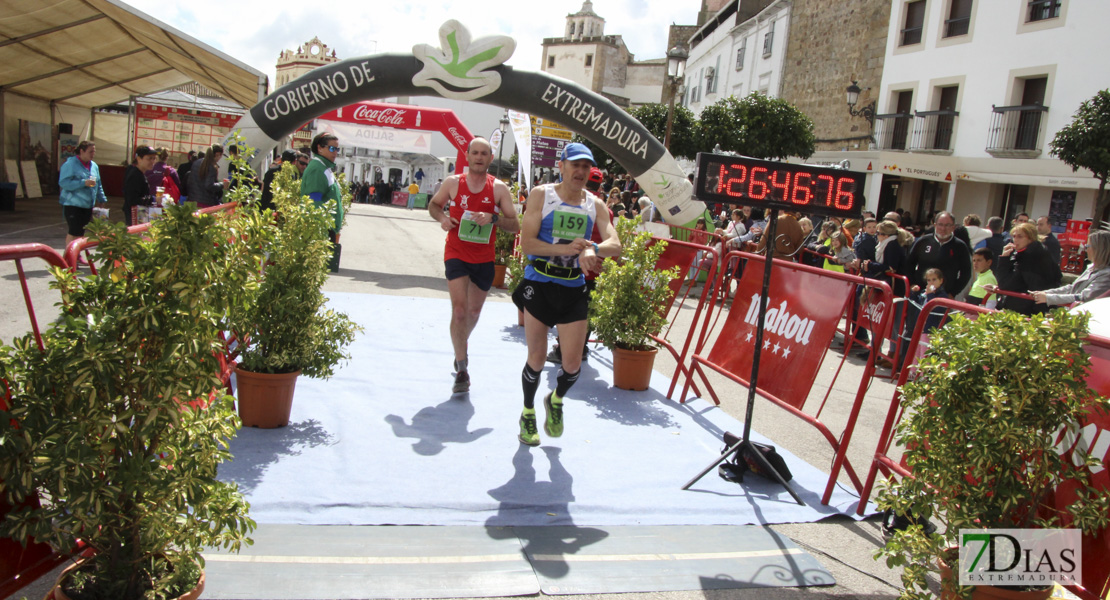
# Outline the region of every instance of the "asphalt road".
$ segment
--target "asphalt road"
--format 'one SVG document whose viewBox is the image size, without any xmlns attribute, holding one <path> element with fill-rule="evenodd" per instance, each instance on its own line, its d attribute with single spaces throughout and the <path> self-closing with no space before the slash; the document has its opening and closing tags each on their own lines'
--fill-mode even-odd
<svg viewBox="0 0 1110 600">
<path fill-rule="evenodd" d="M 359 293 L 448 298 L 442 267 L 443 232 L 426 212 L 390 206 L 355 205 L 348 215 L 348 223 L 342 234 L 343 254 L 341 271 L 331 276 L 325 290 Z M 786 588 L 621 594 L 621 600 L 762 599 L 831 598 L 848 599 L 895 598 L 898 594 L 899 574 L 872 556 L 883 540 L 877 517 L 858 522 L 847 518 L 833 518 L 817 523 L 772 525 L 814 556 L 836 577 L 837 586 L 821 588 Z M 806 461 L 828 473 L 833 457 L 832 449 L 816 430 L 766 401 L 758 400 L 752 427 Z M 61 250 L 66 232 L 56 198 L 17 201 L 15 212 L 0 212 L 0 245 L 40 242 Z M 864 479 L 894 389 L 887 380 L 873 380 L 868 388 L 847 456 Z M 21 297 L 18 274 L 12 262 L 0 262 L 0 341 L 10 344 L 13 337 L 30 332 L 30 325 Z M 819 418 L 838 434 L 842 430 L 861 380 L 863 361 L 850 357 L 833 387 Z M 28 285 L 41 326 L 56 317 L 56 293 L 49 288 L 50 275 L 40 261 L 25 261 Z M 722 408 L 743 421 L 748 391 L 721 378 L 713 383 L 722 397 Z M 805 410 L 812 415 L 821 404 L 842 355 L 829 352 Z M 48 575 L 12 598 L 42 598 L 54 576 Z M 693 309 L 684 311 L 670 337 L 681 340 Z M 655 369 L 665 373 L 673 373 L 674 361 L 660 352 Z M 509 302 L 508 293 L 494 289 L 489 302 Z M 122 198 L 110 200 L 113 217 L 119 218 Z M 852 489 L 847 476 L 840 476 L 840 485 Z M 448 326 L 449 311 L 437 316 Z"/>
</svg>

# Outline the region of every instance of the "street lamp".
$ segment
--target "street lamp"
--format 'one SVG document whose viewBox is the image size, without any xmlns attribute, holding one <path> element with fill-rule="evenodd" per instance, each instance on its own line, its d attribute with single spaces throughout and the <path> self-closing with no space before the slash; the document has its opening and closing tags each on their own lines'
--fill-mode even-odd
<svg viewBox="0 0 1110 600">
<path fill-rule="evenodd" d="M 670 86 L 670 98 L 665 133 L 664 146 L 669 152 L 669 147 L 673 122 L 675 103 L 678 88 L 684 78 L 686 62 L 689 56 L 687 52 L 680 46 L 675 46 L 667 52 L 667 75 Z"/>
<path fill-rule="evenodd" d="M 500 171 L 502 167 L 501 160 L 503 149 L 505 145 L 505 138 L 509 122 L 508 115 L 506 110 L 499 122 L 499 128 L 501 135 L 501 139 L 498 145 L 498 160 L 497 173 L 500 178 Z"/>
<path fill-rule="evenodd" d="M 857 110 L 853 110 L 857 103 L 861 89 L 854 79 L 851 84 L 846 90 L 849 113 L 852 117 L 857 117 L 862 116 L 868 121 L 870 129 L 873 129 L 875 116 L 876 104 L 876 100 Z"/>
</svg>

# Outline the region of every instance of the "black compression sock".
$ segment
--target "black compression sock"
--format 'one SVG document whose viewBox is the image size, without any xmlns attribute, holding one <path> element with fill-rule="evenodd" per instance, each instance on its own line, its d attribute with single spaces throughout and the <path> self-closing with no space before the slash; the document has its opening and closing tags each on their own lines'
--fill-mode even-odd
<svg viewBox="0 0 1110 600">
<path fill-rule="evenodd" d="M 562 399 L 577 380 L 581 370 L 572 374 L 560 369 L 557 379 L 557 384 L 555 394 L 556 397 Z"/>
<path fill-rule="evenodd" d="M 534 399 L 538 388 L 540 372 L 532 369 L 529 365 L 525 364 L 522 373 L 522 386 L 524 394 L 524 407 L 530 409 L 534 408 Z"/>
</svg>

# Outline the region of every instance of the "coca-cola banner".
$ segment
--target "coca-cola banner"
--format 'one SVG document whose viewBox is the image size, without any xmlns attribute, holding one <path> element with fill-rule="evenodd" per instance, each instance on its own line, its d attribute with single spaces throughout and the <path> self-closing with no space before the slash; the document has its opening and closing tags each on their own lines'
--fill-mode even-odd
<svg viewBox="0 0 1110 600">
<path fill-rule="evenodd" d="M 415 44 L 412 54 L 384 54 L 354 58 L 318 67 L 263 98 L 235 126 L 249 145 L 261 150 L 259 156 L 273 148 L 277 140 L 295 131 L 300 125 L 322 115 L 365 100 L 401 96 L 435 96 L 486 103 L 515 110 L 560 123 L 598 145 L 630 172 L 671 224 L 690 226 L 705 212 L 704 204 L 692 200 L 692 186 L 672 156 L 636 119 L 604 97 L 568 81 L 541 72 L 517 71 L 503 64 L 515 50 L 515 40 L 504 35 L 472 40 L 469 32 L 460 22 L 449 20 L 439 29 L 439 45 Z"/>
<path fill-rule="evenodd" d="M 322 122 L 322 127 L 338 136 L 344 146 L 353 146 L 381 150 L 427 154 L 430 152 L 432 133 L 421 131 L 412 131 L 400 129 L 361 126 L 349 123 L 335 122 Z"/>
<path fill-rule="evenodd" d="M 790 264 L 775 260 L 772 268 L 758 381 L 758 389 L 798 409 L 802 408 L 814 382 L 822 359 L 829 346 L 853 287 L 851 282 L 791 268 Z M 746 382 L 750 380 L 764 268 L 763 257 L 747 254 L 748 261 L 725 323 L 707 359 Z"/>
</svg>

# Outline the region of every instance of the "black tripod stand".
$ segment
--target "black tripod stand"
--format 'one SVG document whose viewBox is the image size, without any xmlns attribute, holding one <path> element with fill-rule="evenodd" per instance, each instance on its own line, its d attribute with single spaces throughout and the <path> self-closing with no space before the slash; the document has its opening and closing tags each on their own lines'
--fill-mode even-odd
<svg viewBox="0 0 1110 600">
<path fill-rule="evenodd" d="M 764 472 L 770 473 L 787 490 L 797 503 L 804 506 L 804 502 L 792 487 L 753 444 L 750 439 L 759 369 L 763 340 L 772 267 L 772 259 L 776 243 L 778 208 L 771 208 L 767 229 L 764 235 L 768 242 L 765 247 L 765 261 L 753 357 L 743 434 L 740 439 L 725 450 L 717 459 L 684 485 L 681 489 L 686 490 L 735 452 L 742 452 L 741 456 L 749 456 L 759 463 Z"/>
</svg>

